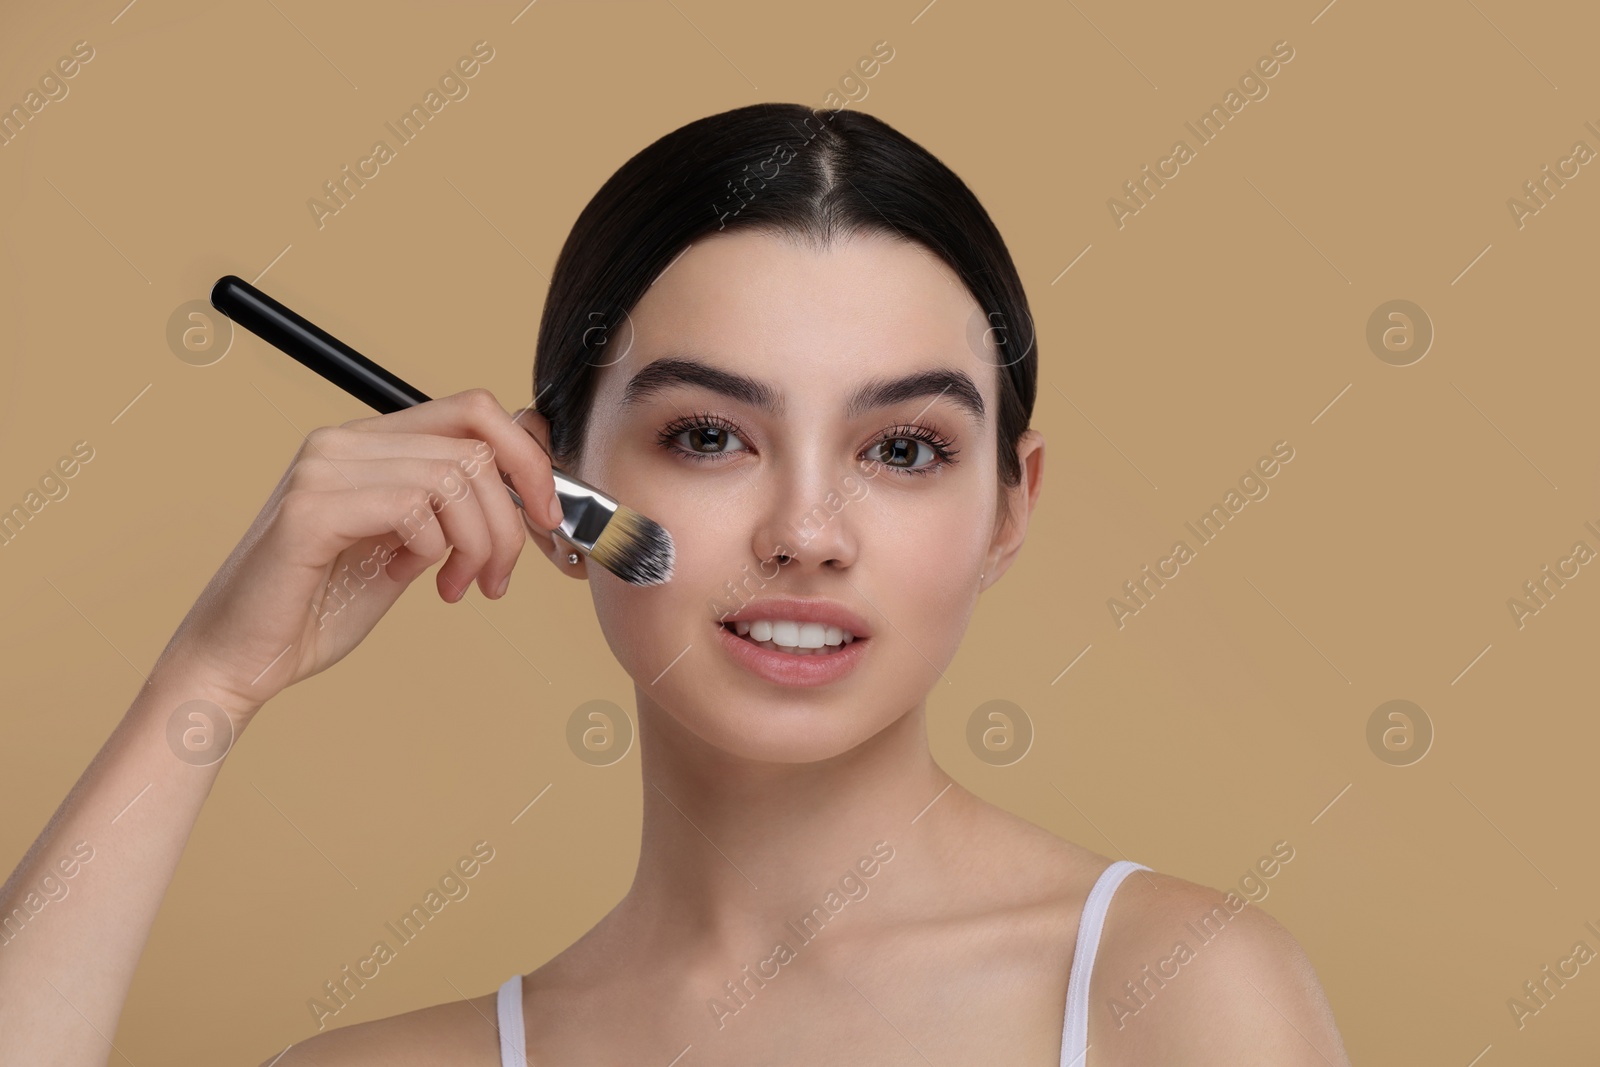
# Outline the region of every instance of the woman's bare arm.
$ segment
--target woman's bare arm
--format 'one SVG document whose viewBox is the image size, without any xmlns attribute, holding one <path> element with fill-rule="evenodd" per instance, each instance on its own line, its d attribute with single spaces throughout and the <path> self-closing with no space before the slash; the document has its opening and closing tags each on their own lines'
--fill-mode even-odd
<svg viewBox="0 0 1600 1067">
<path fill-rule="evenodd" d="M 226 753 L 261 707 L 279 691 L 338 662 L 359 643 L 416 577 L 450 554 L 435 578 L 442 598 L 456 604 L 475 581 L 487 596 L 500 596 L 530 529 L 549 532 L 561 519 L 546 445 L 548 426 L 534 412 L 520 425 L 487 390 L 474 389 L 391 413 L 312 431 L 252 525 L 198 598 L 115 729 L 0 891 L 0 1064 L 99 1066 L 108 1062 L 120 1012 L 164 894 Z M 501 476 L 508 473 L 530 513 L 521 518 Z"/>
<path fill-rule="evenodd" d="M 220 759 L 254 710 L 206 685 L 199 672 L 168 660 L 154 672 L 0 892 L 0 1064 L 83 1065 L 108 1063 L 119 1016 L 135 969 L 186 842 L 224 759 Z M 229 715 L 220 731 L 207 720 L 190 716 L 200 706 L 182 707 L 192 701 L 205 701 Z M 169 726 L 179 716 L 178 738 L 169 744 Z"/>
</svg>

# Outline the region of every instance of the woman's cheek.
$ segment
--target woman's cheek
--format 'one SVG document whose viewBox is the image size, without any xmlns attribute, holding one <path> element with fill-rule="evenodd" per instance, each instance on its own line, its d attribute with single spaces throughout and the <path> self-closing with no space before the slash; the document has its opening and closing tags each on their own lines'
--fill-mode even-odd
<svg viewBox="0 0 1600 1067">
<path fill-rule="evenodd" d="M 700 590 L 721 588 L 723 581 L 735 579 L 737 567 L 746 562 L 754 562 L 745 525 L 737 512 L 728 507 L 726 498 L 700 493 L 683 493 L 660 508 L 660 522 L 670 530 L 673 539 L 675 555 L 674 584 L 681 579 L 684 587 Z"/>
<path fill-rule="evenodd" d="M 893 573 L 872 575 L 871 584 L 887 592 L 893 590 L 895 607 L 884 606 L 885 613 L 894 612 L 896 625 L 922 630 L 932 647 L 944 647 L 947 633 L 955 627 L 957 642 L 978 588 L 978 575 L 987 543 L 980 538 L 980 524 L 959 508 L 952 508 L 949 514 L 930 515 L 925 509 L 914 517 L 909 515 L 890 525 L 884 535 L 888 538 L 873 555 L 878 568 L 888 568 Z"/>
</svg>

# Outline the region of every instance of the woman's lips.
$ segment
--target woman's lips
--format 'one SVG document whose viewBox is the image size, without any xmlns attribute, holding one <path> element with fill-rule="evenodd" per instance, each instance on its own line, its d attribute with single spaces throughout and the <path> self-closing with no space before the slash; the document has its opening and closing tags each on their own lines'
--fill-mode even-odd
<svg viewBox="0 0 1600 1067">
<path fill-rule="evenodd" d="M 860 661 L 871 639 L 859 637 L 837 651 L 799 655 L 764 648 L 719 622 L 713 622 L 720 644 L 738 664 L 756 675 L 776 684 L 792 686 L 819 686 L 833 682 L 848 675 Z"/>
</svg>

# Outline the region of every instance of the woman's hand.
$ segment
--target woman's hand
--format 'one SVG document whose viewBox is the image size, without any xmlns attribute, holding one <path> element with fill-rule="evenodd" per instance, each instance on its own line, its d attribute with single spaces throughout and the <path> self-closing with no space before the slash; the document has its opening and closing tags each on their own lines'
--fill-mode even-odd
<svg viewBox="0 0 1600 1067">
<path fill-rule="evenodd" d="M 398 411 L 312 430 L 259 515 L 175 632 L 152 673 L 171 660 L 196 673 L 246 720 L 275 693 L 338 662 L 363 639 L 414 578 L 451 552 L 435 583 L 446 602 L 459 601 L 474 580 L 487 597 L 501 596 L 531 527 L 553 531 L 561 519 L 547 452 L 548 423 L 534 411 L 523 411 L 516 422 L 487 389 L 474 389 Z M 527 525 L 500 476 L 508 472 L 527 510 Z"/>
</svg>

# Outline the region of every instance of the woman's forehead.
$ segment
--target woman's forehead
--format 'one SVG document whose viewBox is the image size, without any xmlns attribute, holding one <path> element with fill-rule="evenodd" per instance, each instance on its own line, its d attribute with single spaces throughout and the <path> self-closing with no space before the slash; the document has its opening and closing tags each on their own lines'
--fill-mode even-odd
<svg viewBox="0 0 1600 1067">
<path fill-rule="evenodd" d="M 900 303 L 936 306 L 971 300 L 951 268 L 922 245 L 874 232 L 840 237 L 824 246 L 787 234 L 745 230 L 704 236 L 690 245 L 658 276 L 637 307 L 645 313 L 684 311 L 705 318 L 726 306 L 743 311 L 760 300 L 780 297 L 789 303 L 812 300 L 845 310 L 894 298 Z"/>
<path fill-rule="evenodd" d="M 664 270 L 630 313 L 615 350 L 625 353 L 602 371 L 601 390 L 617 400 L 627 380 L 653 358 L 669 355 L 686 356 L 775 379 L 829 376 L 840 386 L 865 374 L 894 374 L 931 366 L 961 366 L 986 392 L 993 369 L 969 351 L 970 326 L 978 306 L 947 264 L 917 243 L 872 235 L 841 239 L 825 249 L 788 237 L 743 231 L 698 239 Z"/>
</svg>

